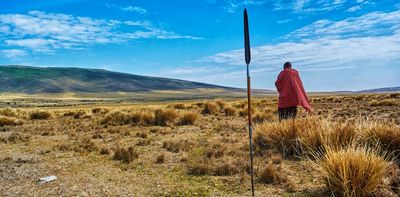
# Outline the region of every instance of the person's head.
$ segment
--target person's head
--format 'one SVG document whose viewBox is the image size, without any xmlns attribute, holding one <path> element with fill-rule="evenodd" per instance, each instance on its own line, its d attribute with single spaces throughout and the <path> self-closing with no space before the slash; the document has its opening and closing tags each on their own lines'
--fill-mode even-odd
<svg viewBox="0 0 400 197">
<path fill-rule="evenodd" d="M 286 62 L 284 65 L 284 69 L 291 68 L 292 68 L 292 64 L 290 62 Z"/>
</svg>

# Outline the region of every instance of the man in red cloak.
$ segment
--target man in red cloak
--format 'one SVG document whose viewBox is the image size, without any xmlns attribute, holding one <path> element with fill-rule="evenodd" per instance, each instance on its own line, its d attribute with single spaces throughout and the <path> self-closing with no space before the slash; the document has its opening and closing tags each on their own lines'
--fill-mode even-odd
<svg viewBox="0 0 400 197">
<path fill-rule="evenodd" d="M 284 70 L 280 72 L 280 73 L 275 84 L 277 88 L 279 95 L 278 109 L 279 115 L 279 119 L 282 120 L 282 119 L 295 118 L 297 113 L 297 106 L 302 106 L 307 112 L 311 112 L 312 109 L 308 99 L 301 80 L 297 70 L 293 69 L 290 62 L 286 62 L 284 65 Z"/>
</svg>

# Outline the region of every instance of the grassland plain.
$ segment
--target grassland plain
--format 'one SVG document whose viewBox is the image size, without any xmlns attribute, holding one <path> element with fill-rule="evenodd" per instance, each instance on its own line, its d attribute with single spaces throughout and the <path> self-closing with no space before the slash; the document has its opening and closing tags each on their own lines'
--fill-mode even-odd
<svg viewBox="0 0 400 197">
<path fill-rule="evenodd" d="M 124 99 L 109 101 L 103 98 L 88 103 L 78 99 L 33 98 L 26 97 L 22 106 L 20 95 L 15 97 L 4 97 L 0 111 L 0 195 L 5 196 L 245 196 L 250 195 L 249 184 L 248 139 L 246 129 L 246 101 L 240 98 L 167 101 L 135 102 Z M 297 122 L 278 122 L 276 112 L 277 96 L 261 97 L 254 99 L 254 120 L 257 124 L 255 134 L 255 158 L 256 192 L 257 196 L 321 196 L 334 195 L 355 196 L 359 195 L 398 196 L 400 179 L 397 155 L 400 148 L 400 94 L 319 95 L 310 96 L 315 111 L 313 117 L 307 117 L 302 111 Z M 41 185 L 37 184 L 38 178 L 53 175 L 59 177 L 56 181 Z M 338 171 L 334 166 L 344 166 L 340 174 L 331 173 Z M 356 175 L 344 172 L 355 171 L 360 172 Z"/>
</svg>

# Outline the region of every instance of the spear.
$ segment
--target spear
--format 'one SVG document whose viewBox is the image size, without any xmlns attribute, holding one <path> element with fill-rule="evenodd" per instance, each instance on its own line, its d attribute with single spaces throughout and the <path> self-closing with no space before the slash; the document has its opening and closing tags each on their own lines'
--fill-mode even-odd
<svg viewBox="0 0 400 197">
<path fill-rule="evenodd" d="M 247 11 L 245 7 L 244 12 L 244 34 L 245 54 L 245 60 L 247 67 L 247 88 L 248 108 L 247 112 L 248 116 L 248 126 L 249 136 L 250 154 L 251 172 L 250 170 L 251 176 L 252 196 L 254 197 L 254 183 L 253 162 L 253 156 L 252 135 L 252 129 L 251 108 L 251 86 L 250 82 L 251 82 L 250 78 L 249 65 L 251 60 L 250 43 L 249 35 L 248 18 Z"/>
</svg>

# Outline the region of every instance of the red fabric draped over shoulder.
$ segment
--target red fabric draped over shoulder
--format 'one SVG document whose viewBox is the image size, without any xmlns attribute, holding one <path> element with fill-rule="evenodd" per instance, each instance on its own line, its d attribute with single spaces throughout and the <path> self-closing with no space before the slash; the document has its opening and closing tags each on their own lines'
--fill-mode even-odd
<svg viewBox="0 0 400 197">
<path fill-rule="evenodd" d="M 279 93 L 279 99 L 278 108 L 285 108 L 297 106 L 302 106 L 306 111 L 311 111 L 311 106 L 309 102 L 301 80 L 297 70 L 288 68 L 280 72 L 280 73 L 275 84 Z"/>
</svg>

